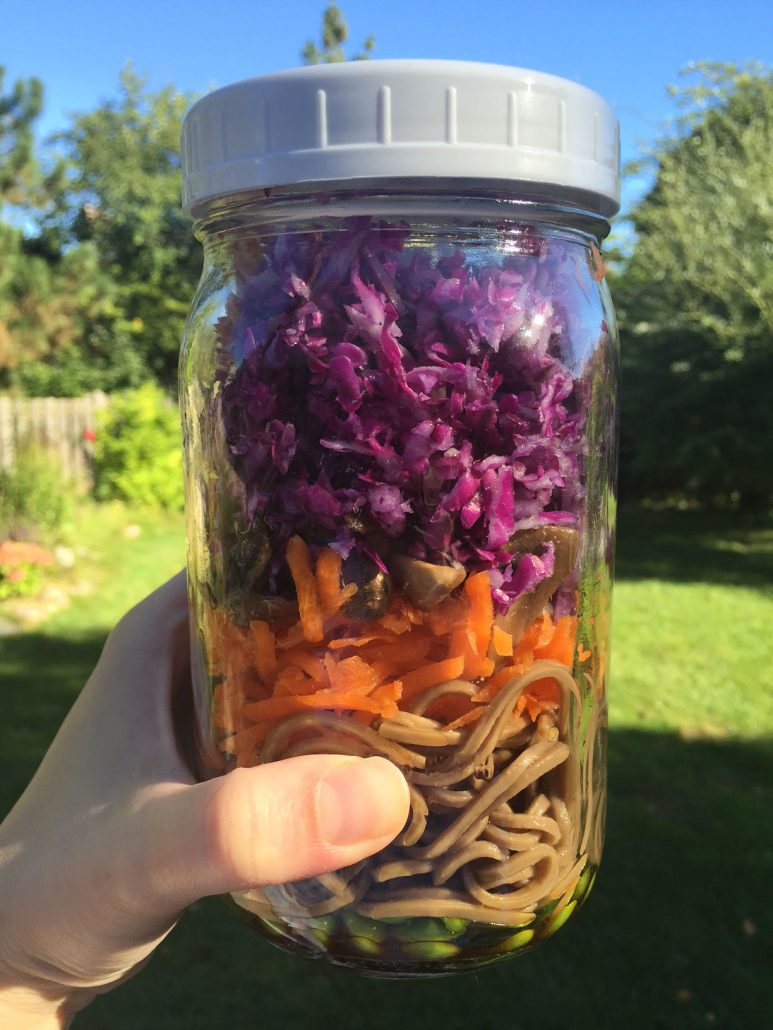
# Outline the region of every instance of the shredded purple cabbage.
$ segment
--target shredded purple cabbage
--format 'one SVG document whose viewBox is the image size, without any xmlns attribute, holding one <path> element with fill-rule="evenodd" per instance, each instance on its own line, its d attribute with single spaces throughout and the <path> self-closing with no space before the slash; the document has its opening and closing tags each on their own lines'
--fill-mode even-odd
<svg viewBox="0 0 773 1030">
<path fill-rule="evenodd" d="M 480 268 L 461 250 L 438 258 L 426 249 L 406 248 L 404 230 L 360 222 L 345 232 L 278 235 L 263 258 L 242 275 L 218 333 L 223 341 L 221 411 L 233 465 L 245 487 L 247 518 L 260 518 L 280 542 L 313 525 L 344 558 L 370 530 L 400 539 L 403 552 L 428 561 L 463 563 L 468 570 L 490 569 L 494 602 L 500 612 L 553 571 L 553 549 L 516 559 L 504 548 L 517 530 L 544 524 L 575 525 L 583 419 L 576 383 L 561 357 L 567 322 L 555 300 L 561 257 L 541 242 Z"/>
</svg>

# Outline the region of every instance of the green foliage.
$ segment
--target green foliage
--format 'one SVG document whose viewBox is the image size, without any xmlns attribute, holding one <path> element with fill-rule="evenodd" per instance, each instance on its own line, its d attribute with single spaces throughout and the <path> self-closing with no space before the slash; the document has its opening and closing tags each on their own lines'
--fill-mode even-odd
<svg viewBox="0 0 773 1030">
<path fill-rule="evenodd" d="M 92 326 L 86 338 L 77 345 L 73 343 L 60 347 L 44 360 L 22 360 L 8 375 L 9 383 L 28 397 L 75 397 L 96 390 L 113 393 L 136 387 L 148 379 L 148 374 L 131 334 L 120 330 L 110 331 L 105 325 L 97 324 Z"/>
<path fill-rule="evenodd" d="M 74 488 L 63 482 L 60 464 L 40 447 L 28 442 L 22 442 L 17 448 L 12 469 L 6 470 L 0 469 L 0 539 L 9 538 L 55 542 L 67 522 L 71 519 L 74 506 Z"/>
<path fill-rule="evenodd" d="M 37 177 L 37 164 L 33 152 L 33 126 L 43 108 L 43 86 L 38 78 L 17 81 L 7 95 L 2 92 L 6 69 L 0 65 L 0 207 L 3 202 L 18 204 L 27 198 L 30 190 Z"/>
<path fill-rule="evenodd" d="M 147 383 L 139 388 L 117 397 L 101 418 L 97 431 L 94 460 L 95 494 L 99 500 L 121 500 L 141 506 L 180 509 L 183 503 L 183 492 L 180 424 L 178 411 L 156 384 Z"/>
<path fill-rule="evenodd" d="M 89 113 L 76 116 L 70 129 L 58 137 L 71 168 L 60 205 L 65 214 L 58 223 L 67 240 L 83 244 L 89 241 L 97 256 L 98 269 L 114 286 L 114 304 L 121 315 L 123 327 L 129 327 L 144 366 L 160 382 L 169 387 L 175 384 L 180 340 L 185 319 L 201 268 L 201 249 L 192 234 L 190 222 L 180 211 L 181 182 L 179 140 L 182 115 L 192 98 L 168 87 L 156 92 L 147 91 L 145 83 L 129 66 L 121 73 L 119 95 Z"/>
<path fill-rule="evenodd" d="M 321 47 L 311 40 L 307 41 L 301 52 L 301 58 L 306 65 L 313 65 L 323 63 L 336 63 L 345 61 L 346 57 L 343 45 L 348 38 L 349 33 L 347 24 L 342 11 L 336 4 L 329 4 L 324 11 L 321 38 Z M 369 59 L 375 47 L 375 36 L 369 35 L 364 41 L 362 50 L 353 56 L 352 60 L 364 60 Z"/>
<path fill-rule="evenodd" d="M 768 385 L 773 378 L 773 264 L 770 259 L 773 229 L 773 75 L 758 68 L 739 70 L 732 66 L 698 65 L 691 70 L 700 76 L 696 85 L 672 92 L 683 113 L 675 134 L 663 137 L 651 156 L 658 168 L 654 187 L 632 213 L 637 244 L 614 289 L 621 318 L 624 355 L 622 481 L 627 496 L 684 497 L 702 502 L 740 503 L 756 508 L 773 503 L 773 408 L 768 401 Z"/>
<path fill-rule="evenodd" d="M 136 342 L 139 327 L 121 316 L 117 286 L 101 268 L 96 247 L 90 242 L 73 246 L 53 261 L 30 251 L 29 243 L 18 229 L 0 225 L 0 385 L 17 387 L 29 395 L 75 396 L 95 388 L 114 390 L 135 385 L 149 377 Z"/>
</svg>

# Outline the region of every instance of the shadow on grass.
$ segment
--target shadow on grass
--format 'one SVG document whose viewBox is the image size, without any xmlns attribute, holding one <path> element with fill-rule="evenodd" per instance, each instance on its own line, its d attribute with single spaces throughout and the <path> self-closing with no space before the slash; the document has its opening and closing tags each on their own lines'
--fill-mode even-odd
<svg viewBox="0 0 773 1030">
<path fill-rule="evenodd" d="M 288 1030 L 429 1030 L 695 1030 L 712 1027 L 739 1030 L 767 1029 L 773 1007 L 773 933 L 769 890 L 773 877 L 773 749 L 771 742 L 684 741 L 675 735 L 617 729 L 610 736 L 610 793 L 608 843 L 599 881 L 586 909 L 551 941 L 532 954 L 461 978 L 404 984 L 370 981 L 313 966 L 277 951 L 232 917 L 217 899 L 196 905 L 138 978 L 96 1002 L 75 1021 L 75 1030 L 213 1030 L 261 1027 Z M 100 654 L 103 632 L 65 638 L 39 632 L 0 639 L 1 686 L 0 813 L 4 813 L 21 792 Z M 715 517 L 709 521 L 693 514 L 624 513 L 620 522 L 619 576 L 629 579 L 654 578 L 770 588 L 773 577 L 773 533 L 762 524 Z"/>
<path fill-rule="evenodd" d="M 4 816 L 29 781 L 58 728 L 96 664 L 106 637 L 105 633 L 87 633 L 63 637 L 39 631 L 0 638 L 0 703 L 2 707 L 2 732 L 0 752 L 0 819 Z"/>
<path fill-rule="evenodd" d="M 705 582 L 765 589 L 773 587 L 773 527 L 770 519 L 728 514 L 689 512 L 651 512 L 638 509 L 622 509 L 619 516 L 616 577 L 620 579 L 655 579 L 683 582 Z"/>
<path fill-rule="evenodd" d="M 233 917 L 218 900 L 207 900 L 189 913 L 144 972 L 113 995 L 98 1000 L 76 1020 L 75 1028 L 222 1030 L 261 1027 L 289 1030 L 426 1030 L 430 1027 L 473 1030 L 694 1030 L 710 1027 L 745 1030 L 767 1027 L 773 1003 L 770 885 L 773 879 L 773 747 L 763 743 L 683 741 L 676 736 L 622 730 L 611 733 L 608 842 L 599 881 L 586 909 L 553 940 L 534 952 L 475 974 L 434 982 L 382 983 L 315 966 L 277 951 Z"/>
</svg>

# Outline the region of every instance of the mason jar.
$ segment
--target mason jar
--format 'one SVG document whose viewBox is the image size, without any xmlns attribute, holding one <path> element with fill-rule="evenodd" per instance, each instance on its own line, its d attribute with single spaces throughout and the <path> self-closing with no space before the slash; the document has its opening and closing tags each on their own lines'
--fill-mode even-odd
<svg viewBox="0 0 773 1030">
<path fill-rule="evenodd" d="M 398 765 L 410 788 L 411 815 L 396 840 L 368 860 L 320 877 L 233 894 L 236 905 L 270 941 L 294 951 L 385 977 L 459 972 L 528 950 L 562 926 L 588 895 L 599 865 L 604 830 L 606 690 L 615 503 L 617 339 L 599 246 L 618 207 L 617 119 L 603 100 L 578 84 L 523 69 L 460 62 L 374 61 L 296 69 L 246 81 L 212 93 L 192 107 L 183 126 L 185 202 L 206 257 L 182 349 L 180 390 L 185 446 L 189 579 L 198 772 L 201 778 L 304 754 L 381 755 Z"/>
</svg>

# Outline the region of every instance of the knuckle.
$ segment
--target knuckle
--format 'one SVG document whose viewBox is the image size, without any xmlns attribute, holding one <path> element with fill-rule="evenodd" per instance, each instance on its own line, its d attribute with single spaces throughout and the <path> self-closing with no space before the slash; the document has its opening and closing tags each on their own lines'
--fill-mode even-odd
<svg viewBox="0 0 773 1030">
<path fill-rule="evenodd" d="M 247 769 L 236 769 L 221 778 L 211 798 L 205 820 L 206 846 L 211 864 L 227 879 L 235 882 L 248 881 L 255 875 L 255 864 L 253 843 L 260 820 L 256 809 L 259 804 L 252 788 L 252 779 Z"/>
</svg>

